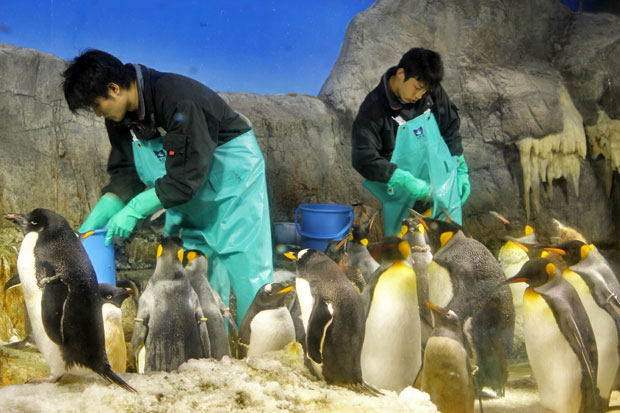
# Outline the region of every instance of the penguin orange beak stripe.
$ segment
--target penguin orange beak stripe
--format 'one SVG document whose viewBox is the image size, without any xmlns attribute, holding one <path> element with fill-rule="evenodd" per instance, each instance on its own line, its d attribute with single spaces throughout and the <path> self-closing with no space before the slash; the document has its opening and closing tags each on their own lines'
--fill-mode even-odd
<svg viewBox="0 0 620 413">
<path fill-rule="evenodd" d="M 277 294 L 281 294 L 286 293 L 295 289 L 294 288 L 293 286 L 289 286 L 285 288 L 284 288 L 276 293 Z"/>
<path fill-rule="evenodd" d="M 522 282 L 527 282 L 528 279 L 526 278 L 513 278 L 505 280 L 502 284 L 510 284 Z"/>
<path fill-rule="evenodd" d="M 547 248 L 542 248 L 546 251 L 553 252 L 560 255 L 566 255 L 566 251 L 562 249 L 549 247 Z"/>
<path fill-rule="evenodd" d="M 297 260 L 297 258 L 294 253 L 289 251 L 289 252 L 284 253 L 284 256 L 289 259 L 293 260 Z"/>
<path fill-rule="evenodd" d="M 510 224 L 510 221 L 498 213 L 494 211 L 489 211 L 491 214 L 506 224 Z"/>
<path fill-rule="evenodd" d="M 338 249 L 342 248 L 342 247 L 345 243 L 347 239 L 346 237 L 344 238 L 337 244 L 336 248 Z"/>
<path fill-rule="evenodd" d="M 435 305 L 429 301 L 426 301 L 426 306 L 432 310 L 435 311 L 440 314 L 444 315 L 444 312 Z"/>
</svg>

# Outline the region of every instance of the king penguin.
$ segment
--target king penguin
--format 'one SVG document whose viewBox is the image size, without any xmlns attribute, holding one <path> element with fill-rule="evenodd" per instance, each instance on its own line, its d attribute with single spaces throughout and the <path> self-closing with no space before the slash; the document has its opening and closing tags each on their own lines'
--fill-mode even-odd
<svg viewBox="0 0 620 413">
<path fill-rule="evenodd" d="M 287 306 L 288 293 L 294 290 L 294 286 L 288 286 L 278 283 L 269 283 L 264 285 L 259 289 L 242 322 L 240 327 L 238 353 L 237 358 L 241 359 L 247 357 L 258 356 L 267 352 L 281 350 L 288 344 L 296 341 L 295 329 L 291 315 Z"/>
<path fill-rule="evenodd" d="M 182 265 L 183 255 L 182 240 L 177 237 L 167 237 L 162 240 L 157 249 L 157 258 L 155 270 L 140 298 L 132 339 L 132 353 L 136 370 L 140 373 L 155 371 L 173 371 L 186 361 L 193 358 L 210 357 L 210 346 L 206 323 L 197 294 L 192 288 Z"/>
<path fill-rule="evenodd" d="M 318 377 L 329 383 L 345 385 L 376 394 L 376 390 L 364 383 L 360 363 L 361 349 L 364 337 L 364 310 L 360 295 L 336 263 L 320 251 L 309 249 L 302 249 L 295 254 L 287 253 L 288 258 L 296 259 L 296 293 L 300 308 L 302 321 L 305 332 L 306 352 L 313 371 Z"/>
<path fill-rule="evenodd" d="M 496 212 L 490 210 L 490 213 L 504 223 L 504 228 L 506 232 L 505 242 L 499 250 L 497 258 L 506 278 L 514 276 L 529 259 L 529 255 L 530 251 L 526 245 L 536 245 L 537 241 L 533 227 L 526 225 L 524 226 L 513 223 Z M 523 295 L 527 286 L 523 283 L 511 284 L 510 285 L 515 311 L 515 328 L 513 344 L 513 357 L 526 357 L 525 350 L 525 344 L 523 334 Z"/>
<path fill-rule="evenodd" d="M 206 276 L 208 267 L 208 260 L 205 254 L 197 250 L 189 250 L 184 254 L 185 269 L 187 276 L 192 287 L 198 296 L 203 315 L 206 319 L 206 325 L 209 337 L 211 357 L 220 360 L 224 355 L 231 357 L 231 351 L 226 328 L 225 317 L 228 324 L 232 335 L 236 335 L 238 331 L 235 321 L 228 307 L 226 307 L 218 293 L 211 287 Z"/>
<path fill-rule="evenodd" d="M 111 369 L 105 350 L 105 339 L 100 296 L 95 271 L 78 237 L 64 218 L 53 211 L 38 208 L 25 215 L 19 214 L 6 214 L 5 218 L 15 223 L 22 229 L 24 236 L 18 257 L 17 265 L 36 344 L 50 367 L 51 377 L 43 380 L 56 381 L 66 373 L 83 375 L 94 372 L 129 391 L 136 391 Z"/>
<path fill-rule="evenodd" d="M 570 283 L 564 279 L 558 267 L 547 258 L 534 258 L 525 263 L 519 273 L 504 282 L 508 283 L 525 282 L 529 285 L 524 294 L 524 328 L 526 347 L 530 364 L 538 386 L 540 401 L 542 406 L 555 412 L 570 413 L 600 412 L 602 405 L 597 387 L 597 378 L 598 358 L 595 337 L 586 311 L 577 293 Z"/>
<path fill-rule="evenodd" d="M 366 382 L 381 389 L 399 392 L 408 386 L 412 386 L 421 366 L 421 333 L 415 273 L 407 260 L 410 254 L 410 246 L 408 242 L 396 237 L 387 237 L 375 245 L 373 251 L 379 251 L 376 257 L 382 265 L 373 275 L 363 294 L 363 300 L 366 310 L 365 335 L 361 355 L 361 364 L 363 377 Z"/>
<path fill-rule="evenodd" d="M 617 297 L 618 289 L 618 282 L 606 262 L 593 245 L 587 245 L 583 241 L 573 240 L 552 248 L 545 248 L 552 253 L 559 253 L 569 267 L 562 272 L 563 276 L 577 291 L 590 320 L 596 340 L 599 359 L 605 362 L 599 364 L 597 380 L 600 395 L 605 401 L 607 406 L 620 369 L 620 316 L 618 312 L 620 308 Z"/>
<path fill-rule="evenodd" d="M 434 304 L 454 311 L 461 317 L 467 340 L 471 343 L 472 355 L 477 366 L 476 378 L 481 389 L 486 386 L 493 390 L 497 396 L 503 397 L 508 377 L 509 357 L 511 353 L 514 329 L 514 308 L 510 288 L 506 285 L 497 285 L 506 278 L 495 257 L 481 242 L 467 236 L 462 227 L 456 223 L 426 218 L 413 212 L 428 232 L 434 262 L 440 270 L 432 273 L 429 266 L 429 296 Z M 440 283 L 434 281 L 435 277 L 439 279 Z"/>
<path fill-rule="evenodd" d="M 454 311 L 436 307 L 433 303 L 427 302 L 427 307 L 433 310 L 435 327 L 427 343 L 424 354 L 424 358 L 419 380 L 421 390 L 429 394 L 432 402 L 437 406 L 438 410 L 444 413 L 473 413 L 475 404 L 475 392 L 471 368 L 469 362 L 467 351 L 464 345 L 462 329 L 460 319 Z"/>
<path fill-rule="evenodd" d="M 130 289 L 122 288 L 102 282 L 99 286 L 99 290 L 102 301 L 102 314 L 104 323 L 105 341 L 105 347 L 107 356 L 113 371 L 121 373 L 126 371 L 127 363 L 127 350 L 122 323 L 122 313 L 121 308 L 124 300 L 135 292 Z"/>
</svg>

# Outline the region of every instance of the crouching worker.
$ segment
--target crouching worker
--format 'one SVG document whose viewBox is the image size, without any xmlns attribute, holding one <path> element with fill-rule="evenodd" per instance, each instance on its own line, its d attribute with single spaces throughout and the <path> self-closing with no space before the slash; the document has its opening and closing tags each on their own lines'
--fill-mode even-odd
<svg viewBox="0 0 620 413">
<path fill-rule="evenodd" d="M 239 325 L 260 286 L 272 281 L 273 272 L 269 211 L 266 185 L 264 160 L 249 121 L 231 108 L 213 91 L 199 82 L 178 74 L 164 73 L 136 64 L 124 64 L 117 58 L 103 51 L 88 50 L 70 62 L 63 74 L 63 89 L 70 111 L 92 108 L 97 116 L 103 116 L 112 148 L 108 162 L 109 183 L 102 191 L 102 196 L 80 228 L 81 232 L 107 227 L 106 245 L 115 237 L 127 238 L 140 220 L 165 207 L 166 211 L 164 236 L 181 234 L 186 249 L 199 249 L 209 257 L 209 280 L 228 306 L 231 286 L 237 297 L 237 318 Z"/>
</svg>

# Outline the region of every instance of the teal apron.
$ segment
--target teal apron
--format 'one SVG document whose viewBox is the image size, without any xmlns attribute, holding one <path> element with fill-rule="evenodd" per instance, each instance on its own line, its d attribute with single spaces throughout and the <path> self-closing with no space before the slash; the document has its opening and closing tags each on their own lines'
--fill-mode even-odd
<svg viewBox="0 0 620 413">
<path fill-rule="evenodd" d="M 401 123 L 398 128 L 395 146 L 391 161 L 400 168 L 409 172 L 416 177 L 430 183 L 432 191 L 431 195 L 433 204 L 431 218 L 445 219 L 444 210 L 449 215 L 450 219 L 460 224 L 462 220 L 461 209 L 461 201 L 458 195 L 457 178 L 457 165 L 440 133 L 434 115 L 428 111 L 423 114 L 409 121 Z M 413 207 L 416 199 L 410 196 L 409 192 L 402 185 L 396 185 L 389 191 L 386 183 L 364 180 L 363 185 L 377 198 L 382 202 L 384 229 L 384 236 L 395 235 L 399 233 L 402 225 L 402 220 L 409 215 L 408 209 Z"/>
<path fill-rule="evenodd" d="M 164 236 L 181 234 L 185 250 L 196 249 L 205 253 L 209 260 L 208 278 L 212 286 L 228 306 L 231 285 L 237 298 L 237 318 L 239 325 L 259 288 L 273 280 L 272 245 L 264 160 L 253 131 L 253 129 L 216 148 L 208 177 L 193 199 L 186 203 L 167 209 Z M 154 187 L 155 181 L 166 174 L 165 163 L 167 154 L 163 148 L 164 137 L 151 140 L 138 140 L 134 138 L 133 145 L 134 162 L 140 179 L 149 187 Z"/>
</svg>

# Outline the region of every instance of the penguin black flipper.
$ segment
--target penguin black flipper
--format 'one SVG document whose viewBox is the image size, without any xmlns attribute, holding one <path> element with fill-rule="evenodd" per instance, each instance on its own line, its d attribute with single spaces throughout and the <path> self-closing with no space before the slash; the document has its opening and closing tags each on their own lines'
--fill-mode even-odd
<svg viewBox="0 0 620 413">
<path fill-rule="evenodd" d="M 207 318 L 203 316 L 202 311 L 197 311 L 196 316 L 197 323 L 198 327 L 198 333 L 202 350 L 202 354 L 204 358 L 211 358 L 211 345 L 208 333 L 207 324 Z M 198 304 L 198 310 L 200 310 L 199 302 Z"/>
<path fill-rule="evenodd" d="M 309 358 L 314 362 L 321 365 L 323 361 L 323 344 L 329 327 L 333 320 L 333 309 L 320 295 L 315 301 L 308 322 L 306 341 L 307 353 Z"/>
<path fill-rule="evenodd" d="M 3 290 L 6 291 L 21 284 L 21 282 L 18 274 L 16 275 L 15 275 L 8 280 L 4 286 Z"/>
<path fill-rule="evenodd" d="M 41 314 L 43 325 L 47 334 L 52 341 L 59 345 L 63 345 L 62 328 L 62 321 L 65 303 L 68 293 L 68 289 L 66 285 L 58 280 L 46 284 L 43 290 L 41 302 Z"/>
<path fill-rule="evenodd" d="M 555 293 L 542 293 L 541 295 L 549 305 L 558 323 L 560 330 L 579 360 L 585 378 L 582 381 L 582 394 L 581 411 L 600 411 L 601 399 L 598 393 L 597 382 L 598 357 L 595 338 L 590 323 L 579 322 L 573 317 L 577 317 L 581 320 L 589 320 L 586 312 L 576 292 L 571 293 L 560 293 L 556 299 Z M 557 290 L 574 288 L 568 285 Z"/>
</svg>

